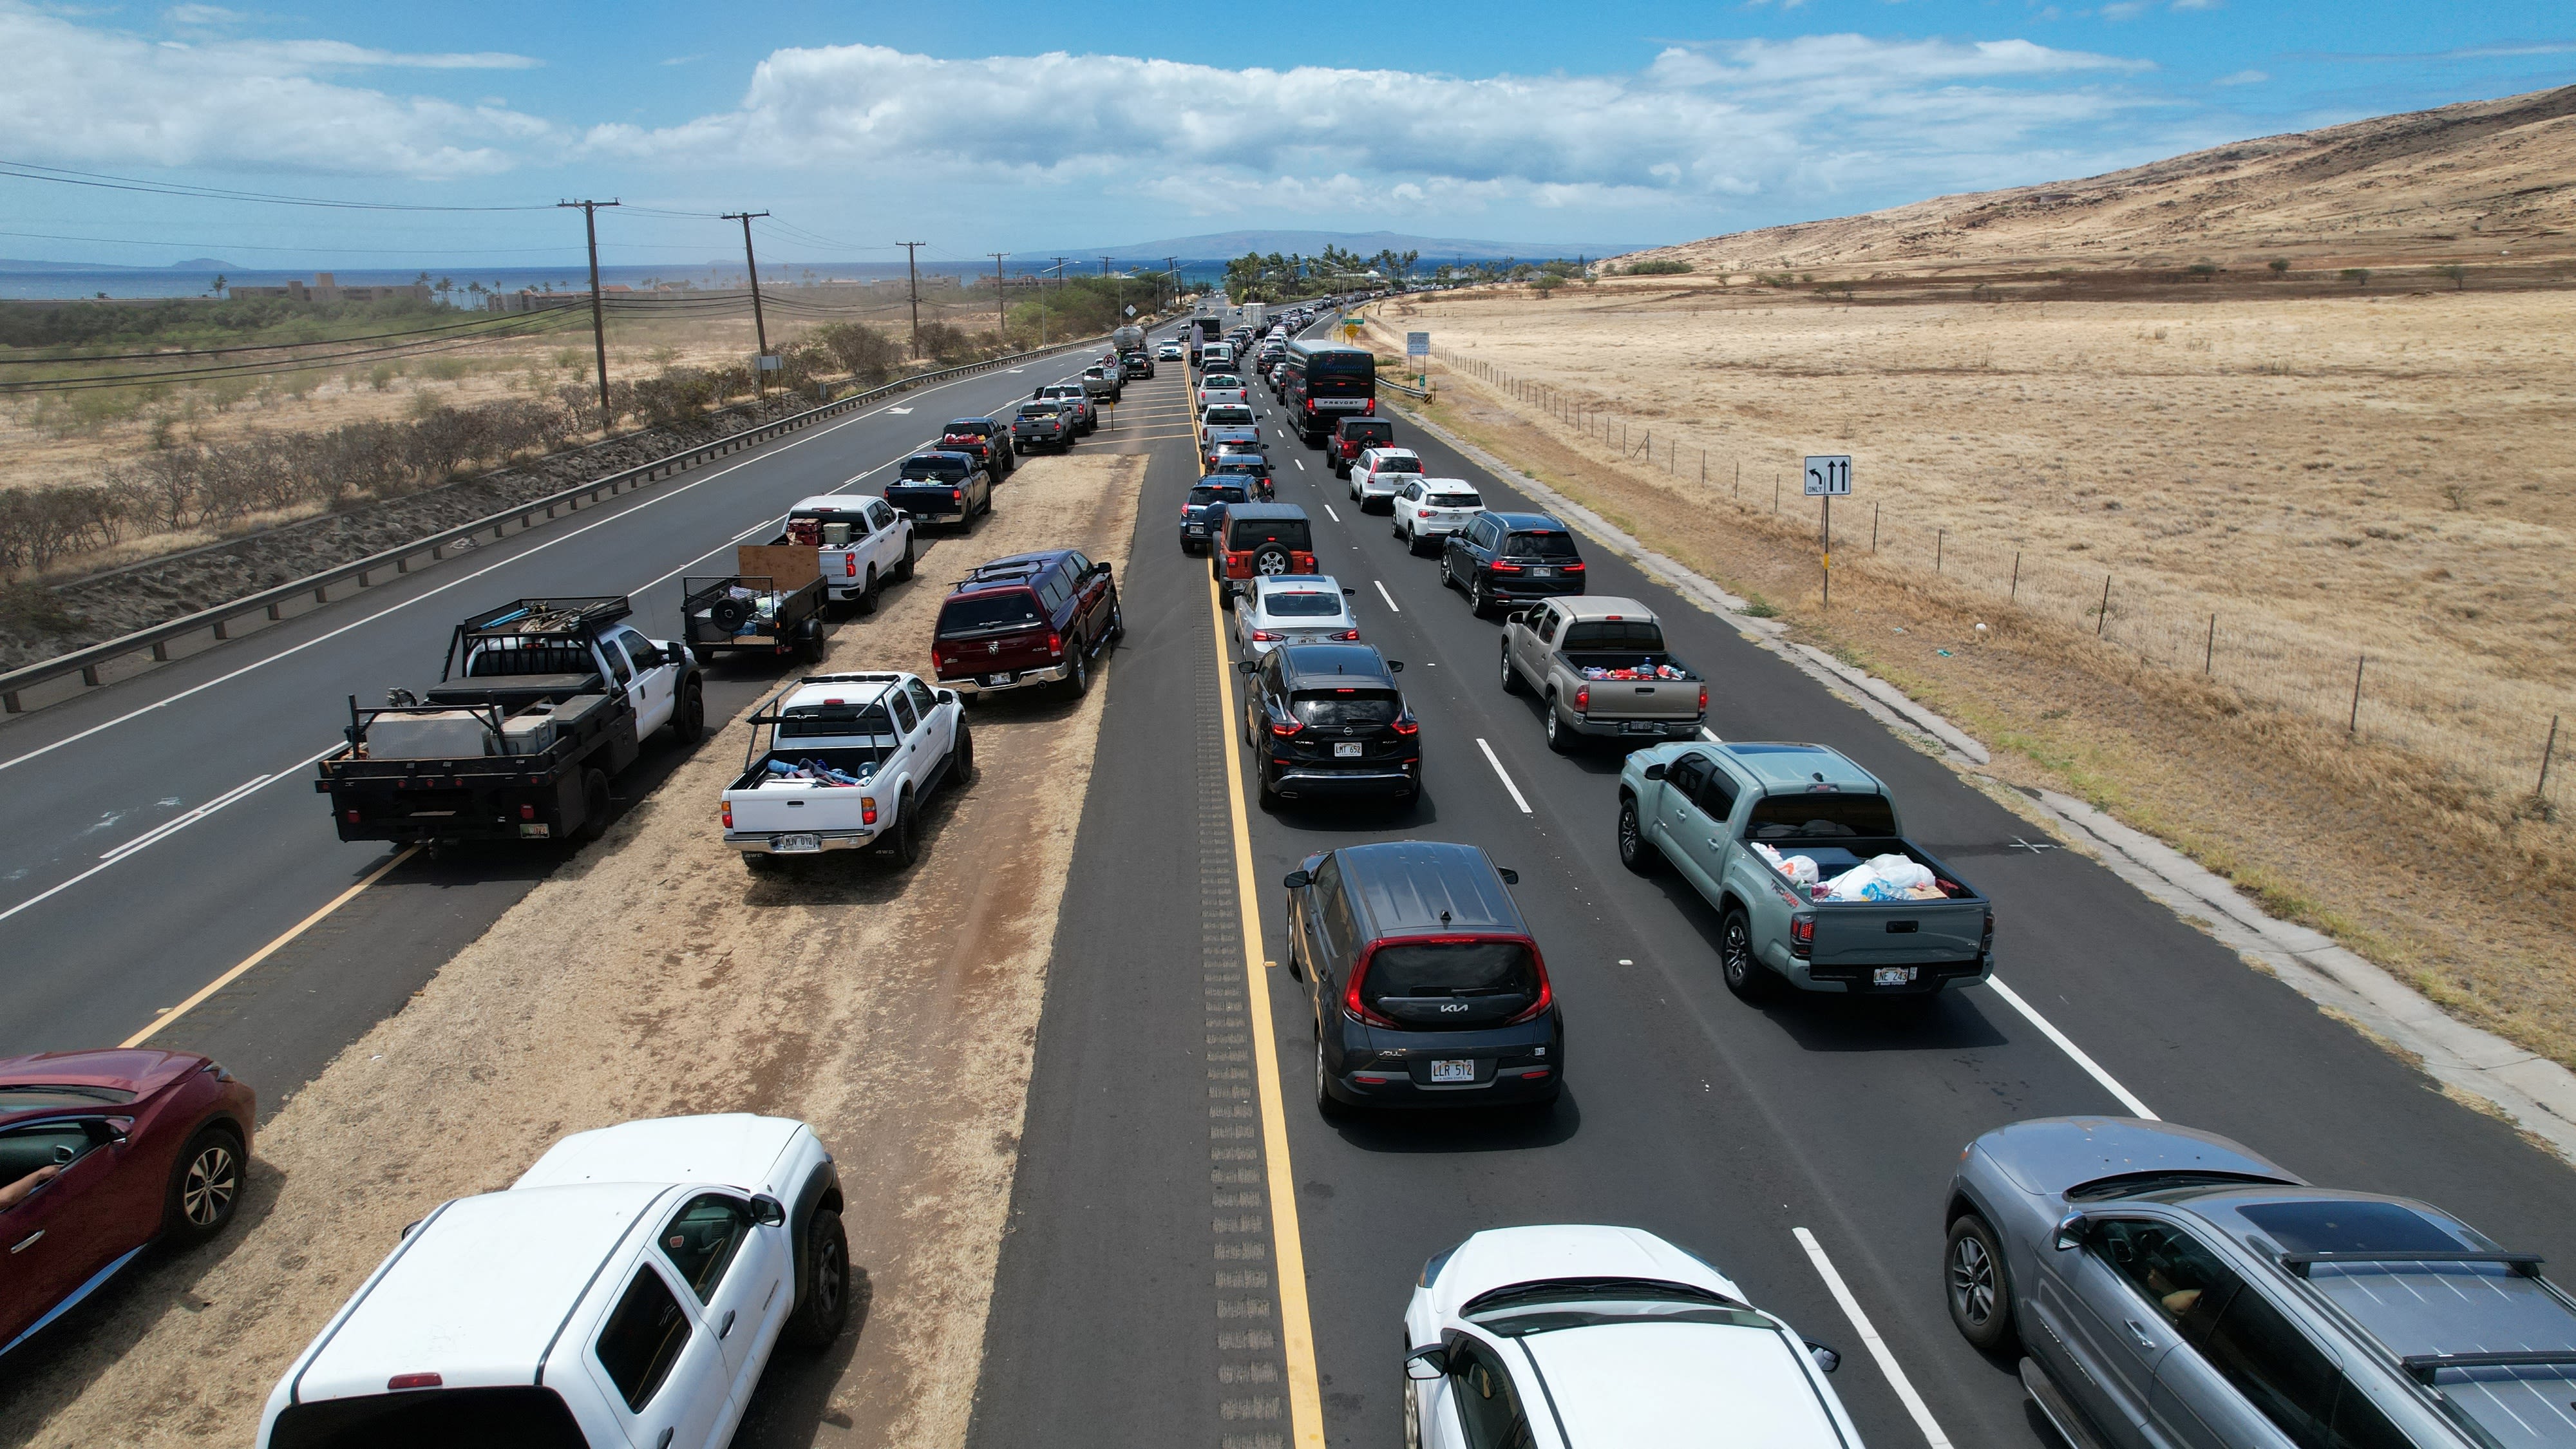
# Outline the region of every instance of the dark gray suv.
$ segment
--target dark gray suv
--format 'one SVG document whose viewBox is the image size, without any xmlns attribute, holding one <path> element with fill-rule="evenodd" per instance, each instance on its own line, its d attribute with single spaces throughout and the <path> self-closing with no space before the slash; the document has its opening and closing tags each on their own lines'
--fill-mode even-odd
<svg viewBox="0 0 2576 1449">
<path fill-rule="evenodd" d="M 2315 1187 L 2231 1140 L 2158 1121 L 2107 1117 L 2036 1119 L 1986 1133 L 1965 1151 L 1948 1199 L 1944 1276 L 1952 1318 L 1970 1343 L 1990 1353 L 2020 1352 L 2024 1387 L 2076 1449 L 2286 1449 L 2563 1449 L 2576 1443 L 2576 1301 L 2539 1275 L 2538 1256 L 2510 1251 L 2439 1209 L 2401 1198 Z"/>
<path fill-rule="evenodd" d="M 1315 1094 L 1319 1113 L 1336 1118 L 1355 1105 L 1470 1106 L 1553 1104 L 1562 1090 L 1564 1032 L 1543 959 L 1507 888 L 1518 876 L 1495 866 L 1477 846 L 1402 840 L 1342 848 L 1311 857 L 1288 877 L 1289 972 L 1308 992 L 1316 1029 Z"/>
</svg>

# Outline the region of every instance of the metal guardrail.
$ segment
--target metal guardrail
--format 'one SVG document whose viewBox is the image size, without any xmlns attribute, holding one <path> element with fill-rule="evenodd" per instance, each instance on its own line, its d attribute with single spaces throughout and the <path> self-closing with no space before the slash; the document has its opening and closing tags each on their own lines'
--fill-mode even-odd
<svg viewBox="0 0 2576 1449">
<path fill-rule="evenodd" d="M 1435 389 L 1429 386 L 1418 388 L 1392 380 L 1380 374 L 1376 380 L 1378 386 L 1390 389 L 1404 395 L 1426 402 L 1435 401 Z"/>
<path fill-rule="evenodd" d="M 536 526 L 539 512 L 550 521 L 560 510 L 576 512 L 584 500 L 593 503 L 905 391 L 1083 347 L 1108 338 L 1107 333 L 909 377 L 722 437 L 693 448 L 529 501 L 478 520 L 210 608 L 0 674 L 0 713 L 22 714 L 21 692 L 74 673 L 89 687 L 101 686 L 100 668 L 117 660 L 148 650 L 155 662 L 167 662 L 171 642 L 203 631 L 227 640 L 229 623 L 255 611 L 280 621 L 284 605 L 310 595 L 316 603 L 329 603 L 328 588 L 353 579 L 365 588 L 377 572 L 407 573 L 412 559 L 426 551 L 433 562 L 489 533 L 494 542 Z"/>
</svg>

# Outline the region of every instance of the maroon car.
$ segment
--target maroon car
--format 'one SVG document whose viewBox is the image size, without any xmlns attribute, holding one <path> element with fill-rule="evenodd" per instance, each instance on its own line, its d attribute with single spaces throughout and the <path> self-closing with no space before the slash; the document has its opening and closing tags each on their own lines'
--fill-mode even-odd
<svg viewBox="0 0 2576 1449">
<path fill-rule="evenodd" d="M 1075 699 L 1087 691 L 1093 657 L 1123 634 L 1123 616 L 1111 567 L 1073 550 L 1052 550 L 1010 556 L 979 565 L 957 584 L 941 609 L 932 640 L 934 671 L 940 685 L 958 691 L 965 701 L 1017 689 L 1055 685 Z"/>
<path fill-rule="evenodd" d="M 230 1222 L 244 1181 L 257 1105 L 252 1089 L 203 1056 L 145 1048 L 48 1053 L 0 1059 L 0 1204 L 0 1246 L 6 1246 L 6 1272 L 0 1272 L 0 1354 L 4 1354 L 77 1304 L 158 1239 L 189 1245 L 210 1238 Z"/>
</svg>

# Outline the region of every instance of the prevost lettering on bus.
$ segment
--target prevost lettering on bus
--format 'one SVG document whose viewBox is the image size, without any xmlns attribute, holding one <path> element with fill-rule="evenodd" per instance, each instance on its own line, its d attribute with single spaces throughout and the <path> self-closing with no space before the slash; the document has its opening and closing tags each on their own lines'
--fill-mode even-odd
<svg viewBox="0 0 2576 1449">
<path fill-rule="evenodd" d="M 1309 444 L 1330 432 L 1342 416 L 1374 414 L 1375 359 L 1367 348 L 1298 339 L 1289 343 L 1283 364 L 1282 399 Z"/>
</svg>

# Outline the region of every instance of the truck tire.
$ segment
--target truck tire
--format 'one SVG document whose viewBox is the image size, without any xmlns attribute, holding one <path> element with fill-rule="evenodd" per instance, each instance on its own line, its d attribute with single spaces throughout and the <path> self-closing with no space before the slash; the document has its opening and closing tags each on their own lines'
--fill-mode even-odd
<svg viewBox="0 0 2576 1449">
<path fill-rule="evenodd" d="M 1950 1223 L 1944 1254 L 1945 1297 L 1955 1326 L 1971 1346 L 1986 1354 L 2010 1353 L 2016 1338 L 2007 1268 L 1993 1229 L 1981 1216 L 1971 1211 Z"/>
<path fill-rule="evenodd" d="M 1064 683 L 1064 697 L 1071 701 L 1078 701 L 1086 695 L 1089 687 L 1087 652 L 1077 639 L 1071 652 L 1071 671 Z"/>
<path fill-rule="evenodd" d="M 889 868 L 898 871 L 907 869 L 916 863 L 919 857 L 919 845 L 914 798 L 908 786 L 899 799 L 895 828 L 883 847 Z"/>
<path fill-rule="evenodd" d="M 1659 847 L 1644 835 L 1636 799 L 1630 796 L 1622 796 L 1616 830 L 1617 852 L 1623 866 L 1634 874 L 1650 876 L 1660 872 L 1665 863 Z"/>
<path fill-rule="evenodd" d="M 900 580 L 909 580 L 914 577 L 916 569 L 915 541 L 913 535 L 908 531 L 906 535 L 904 552 L 895 569 L 895 576 Z"/>
<path fill-rule="evenodd" d="M 694 676 L 683 685 L 683 696 L 675 712 L 672 727 L 674 738 L 684 746 L 694 746 L 705 737 L 705 712 L 702 682 Z"/>
<path fill-rule="evenodd" d="M 1740 906 L 1726 912 L 1721 931 L 1720 956 L 1721 972 L 1729 992 L 1749 1004 L 1759 1004 L 1770 998 L 1774 982 L 1772 974 L 1754 953 L 1748 915 Z"/>
<path fill-rule="evenodd" d="M 972 736 L 961 717 L 958 725 L 954 753 L 955 758 L 950 773 L 952 784 L 961 788 L 972 783 L 976 768 Z"/>
<path fill-rule="evenodd" d="M 845 1230 L 840 1212 L 818 1207 L 807 1225 L 805 1240 L 798 1249 L 805 1259 L 805 1289 L 793 1306 L 784 1334 L 799 1346 L 817 1352 L 836 1341 L 845 1328 L 849 1305 L 849 1264 Z"/>
<path fill-rule="evenodd" d="M 1576 734 L 1565 725 L 1557 697 L 1551 693 L 1547 700 L 1543 720 L 1544 739 L 1551 752 L 1561 755 L 1571 753 Z"/>
<path fill-rule="evenodd" d="M 875 567 L 871 565 L 860 593 L 855 604 L 856 613 L 866 616 L 875 614 L 879 608 L 881 587 Z"/>
<path fill-rule="evenodd" d="M 574 841 L 582 843 L 593 842 L 600 838 L 607 828 L 611 799 L 608 779 L 604 773 L 595 768 L 585 772 L 583 779 L 583 819 L 571 834 Z"/>
<path fill-rule="evenodd" d="M 226 1122 L 212 1122 L 199 1129 L 175 1160 L 167 1190 L 162 1232 L 168 1238 L 183 1245 L 207 1241 L 230 1222 L 238 1203 L 247 1166 L 240 1134 Z"/>
<path fill-rule="evenodd" d="M 1506 641 L 1500 652 L 1500 678 L 1504 693 L 1511 695 L 1521 695 L 1526 693 L 1526 687 L 1511 662 Z"/>
<path fill-rule="evenodd" d="M 756 877 L 774 874 L 778 867 L 777 857 L 765 852 L 741 851 L 741 858 L 748 873 Z"/>
</svg>

